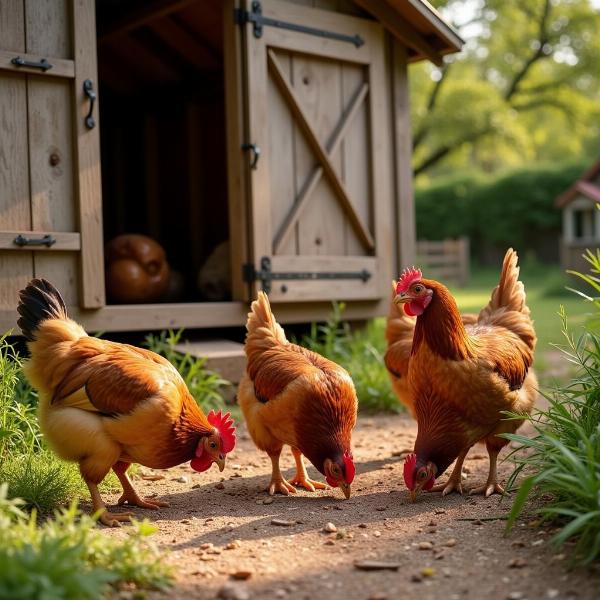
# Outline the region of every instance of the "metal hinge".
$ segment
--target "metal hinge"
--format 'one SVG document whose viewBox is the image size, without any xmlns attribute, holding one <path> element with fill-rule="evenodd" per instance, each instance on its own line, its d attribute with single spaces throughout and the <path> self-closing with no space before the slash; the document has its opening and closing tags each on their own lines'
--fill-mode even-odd
<svg viewBox="0 0 600 600">
<path fill-rule="evenodd" d="M 370 279 L 372 274 L 365 269 L 355 272 L 324 272 L 320 271 L 314 272 L 273 272 L 271 269 L 271 261 L 269 257 L 263 256 L 260 262 L 261 267 L 260 272 L 256 270 L 253 264 L 247 263 L 242 266 L 242 273 L 244 281 L 250 283 L 257 281 L 261 281 L 262 291 L 268 293 L 272 290 L 272 280 L 360 280 L 364 283 Z"/>
<path fill-rule="evenodd" d="M 235 24 L 243 25 L 249 22 L 253 23 L 253 31 L 254 37 L 258 38 L 262 37 L 263 29 L 264 26 L 270 26 L 330 39 L 351 43 L 357 48 L 363 45 L 364 41 L 358 34 L 350 35 L 306 26 L 263 16 L 262 11 L 262 6 L 259 0 L 253 0 L 250 12 L 243 9 L 235 9 L 234 14 Z"/>
</svg>

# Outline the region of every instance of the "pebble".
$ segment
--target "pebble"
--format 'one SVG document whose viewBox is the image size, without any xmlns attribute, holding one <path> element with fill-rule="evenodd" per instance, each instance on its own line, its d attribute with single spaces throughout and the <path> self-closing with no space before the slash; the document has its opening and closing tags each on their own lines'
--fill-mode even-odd
<svg viewBox="0 0 600 600">
<path fill-rule="evenodd" d="M 364 528 L 363 529 L 368 527 L 366 523 L 361 523 L 357 526 L 360 528 Z"/>
<path fill-rule="evenodd" d="M 335 545 L 335 541 L 332 539 L 328 539 L 325 543 L 324 545 L 332 546 Z"/>
<path fill-rule="evenodd" d="M 274 501 L 275 500 L 271 497 L 267 497 L 269 498 L 265 498 L 262 502 L 263 505 L 269 505 L 273 503 Z"/>
<path fill-rule="evenodd" d="M 507 597 L 508 600 L 522 600 L 524 596 L 522 592 L 518 591 L 514 591 L 510 593 L 509 593 Z"/>
<path fill-rule="evenodd" d="M 228 583 L 223 586 L 219 590 L 216 597 L 222 600 L 249 600 L 251 596 L 248 590 L 244 587 L 238 584 Z"/>
<path fill-rule="evenodd" d="M 341 529 L 337 531 L 336 535 L 336 539 L 342 539 L 347 537 L 347 532 L 345 529 Z"/>
<path fill-rule="evenodd" d="M 278 526 L 287 527 L 292 526 L 296 524 L 296 521 L 292 521 L 275 518 L 271 520 L 271 525 Z"/>
<path fill-rule="evenodd" d="M 508 563 L 509 568 L 522 568 L 528 565 L 527 561 L 524 558 L 518 557 L 510 560 L 509 565 Z"/>
<path fill-rule="evenodd" d="M 431 567 L 426 567 L 421 570 L 421 575 L 424 577 L 434 577 L 436 573 L 435 569 Z"/>
<path fill-rule="evenodd" d="M 433 549 L 433 545 L 431 542 L 427 541 L 423 541 L 418 544 L 418 549 L 421 550 L 431 550 Z"/>
<path fill-rule="evenodd" d="M 422 582 L 422 576 L 419 574 L 412 574 L 410 579 L 412 583 L 413 582 L 417 583 Z"/>
<path fill-rule="evenodd" d="M 381 532 L 377 530 L 376 529 L 373 533 L 374 538 L 375 537 L 379 537 L 381 536 Z"/>
<path fill-rule="evenodd" d="M 445 514 L 446 512 L 446 510 L 444 509 L 435 509 L 434 512 L 434 514 Z"/>
<path fill-rule="evenodd" d="M 181 476 L 177 478 L 174 480 L 181 483 L 189 483 L 189 478 L 186 476 Z"/>
<path fill-rule="evenodd" d="M 400 568 L 400 563 L 395 563 L 378 561 L 374 560 L 365 560 L 363 561 L 355 561 L 354 566 L 356 569 L 369 571 L 380 570 L 391 570 L 396 571 Z"/>
<path fill-rule="evenodd" d="M 180 522 L 183 524 L 189 524 L 190 522 L 190 520 L 188 519 L 182 519 Z"/>
<path fill-rule="evenodd" d="M 226 550 L 230 550 L 239 548 L 240 546 L 241 548 L 241 541 L 236 539 L 228 543 L 225 547 Z"/>
<path fill-rule="evenodd" d="M 546 593 L 547 598 L 552 599 L 558 598 L 559 594 L 560 594 L 559 590 L 555 589 L 548 589 Z"/>
<path fill-rule="evenodd" d="M 232 573 L 231 572 L 231 577 L 236 580 L 248 580 L 252 575 L 252 571 L 244 570 L 239 570 Z"/>
<path fill-rule="evenodd" d="M 333 523 L 329 522 L 328 523 L 327 522 L 323 528 L 323 531 L 327 533 L 333 533 L 337 532 L 337 528 Z"/>
<path fill-rule="evenodd" d="M 198 489 L 202 487 L 202 485 L 203 484 L 197 483 L 192 486 L 192 489 Z"/>
<path fill-rule="evenodd" d="M 456 546 L 457 542 L 456 539 L 452 538 L 449 539 L 442 544 L 447 547 L 452 547 Z"/>
<path fill-rule="evenodd" d="M 214 486 L 216 488 L 214 489 L 222 490 L 226 487 L 225 486 L 221 481 Z"/>
<path fill-rule="evenodd" d="M 200 549 L 205 550 L 206 550 L 213 547 L 215 545 L 211 543 L 203 543 L 202 545 L 201 543 Z"/>
</svg>

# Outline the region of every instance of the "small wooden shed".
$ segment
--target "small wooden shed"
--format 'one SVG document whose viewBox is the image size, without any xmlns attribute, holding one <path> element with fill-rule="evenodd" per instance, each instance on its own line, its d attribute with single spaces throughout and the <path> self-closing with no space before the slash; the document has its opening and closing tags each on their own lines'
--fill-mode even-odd
<svg viewBox="0 0 600 600">
<path fill-rule="evenodd" d="M 409 62 L 425 59 L 440 64 L 442 55 L 460 50 L 461 40 L 425 0 L 1 0 L 0 11 L 0 331 L 15 327 L 17 293 L 33 275 L 48 278 L 62 291 L 74 317 L 93 330 L 113 331 L 175 327 L 197 328 L 241 325 L 257 289 L 267 289 L 283 323 L 326 318 L 332 299 L 347 301 L 346 317 L 362 319 L 385 313 L 390 281 L 401 265 L 412 263 L 415 243 L 407 69 Z M 115 235 L 126 232 L 149 234 L 165 247 L 170 263 L 183 276 L 183 294 L 179 301 L 139 305 L 112 305 L 105 299 L 104 244 Z M 194 285 L 200 268 L 219 246 L 227 257 L 227 294 L 221 301 L 206 301 Z"/>
<path fill-rule="evenodd" d="M 600 210 L 596 207 L 600 202 L 600 159 L 585 171 L 577 181 L 556 199 L 556 206 L 562 210 L 562 233 L 560 251 L 562 268 L 585 272 L 589 271 L 589 264 L 582 257 L 587 248 L 594 251 L 600 247 Z"/>
</svg>

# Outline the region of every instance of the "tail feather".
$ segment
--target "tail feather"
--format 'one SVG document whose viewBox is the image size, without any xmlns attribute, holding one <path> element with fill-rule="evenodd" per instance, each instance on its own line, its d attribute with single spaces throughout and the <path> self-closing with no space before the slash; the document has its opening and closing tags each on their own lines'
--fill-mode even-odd
<svg viewBox="0 0 600 600">
<path fill-rule="evenodd" d="M 526 296 L 523 283 L 518 280 L 520 269 L 517 265 L 518 261 L 518 254 L 510 247 L 505 254 L 499 283 L 493 290 L 490 301 L 486 307 L 480 312 L 479 319 L 480 322 L 487 319 L 496 311 L 503 309 L 506 311 L 515 311 L 523 314 L 529 316 L 530 312 L 529 308 L 526 303 Z"/>
<path fill-rule="evenodd" d="M 279 345 L 286 345 L 289 343 L 282 328 L 277 322 L 271 310 L 269 301 L 267 296 L 264 292 L 259 292 L 257 299 L 252 303 L 246 326 L 247 332 L 245 347 L 249 368 L 251 368 L 252 364 L 263 352 Z"/>
<path fill-rule="evenodd" d="M 64 319 L 68 318 L 66 306 L 59 292 L 51 283 L 44 279 L 34 279 L 19 293 L 19 302 L 17 310 L 20 316 L 18 320 L 18 325 L 26 339 L 29 341 L 35 341 L 35 332 L 43 321 L 50 319 Z"/>
</svg>

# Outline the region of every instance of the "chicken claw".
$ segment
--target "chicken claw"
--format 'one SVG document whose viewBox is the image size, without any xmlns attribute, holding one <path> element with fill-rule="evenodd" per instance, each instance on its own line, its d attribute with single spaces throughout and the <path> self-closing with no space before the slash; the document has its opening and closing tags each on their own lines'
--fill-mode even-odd
<svg viewBox="0 0 600 600">
<path fill-rule="evenodd" d="M 317 489 L 326 489 L 327 487 L 326 485 L 320 482 L 312 480 L 307 477 L 303 477 L 297 474 L 290 482 L 293 485 L 302 487 L 308 491 L 313 492 Z"/>
<path fill-rule="evenodd" d="M 291 493 L 297 493 L 295 487 L 288 482 L 282 477 L 280 478 L 272 478 L 269 486 L 268 491 L 269 495 L 273 496 L 277 492 L 287 496 Z"/>
<path fill-rule="evenodd" d="M 462 495 L 464 491 L 462 486 L 462 482 L 457 480 L 451 477 L 446 483 L 439 484 L 432 487 L 430 491 L 433 492 L 442 492 L 442 496 L 445 496 L 453 492 L 456 492 Z"/>
<path fill-rule="evenodd" d="M 118 501 L 118 505 L 126 504 L 143 508 L 155 510 L 162 507 L 169 507 L 170 503 L 157 500 L 143 499 L 139 497 L 136 493 L 132 494 L 125 491 Z"/>
<path fill-rule="evenodd" d="M 112 513 L 104 510 L 100 515 L 98 519 L 99 522 L 108 527 L 120 527 L 122 522 L 130 522 L 132 517 L 135 515 L 131 512 L 119 513 Z"/>
<path fill-rule="evenodd" d="M 486 498 L 491 496 L 493 494 L 497 494 L 504 495 L 505 491 L 501 485 L 496 482 L 488 482 L 481 486 L 474 488 L 470 490 L 469 495 L 484 494 Z"/>
</svg>

